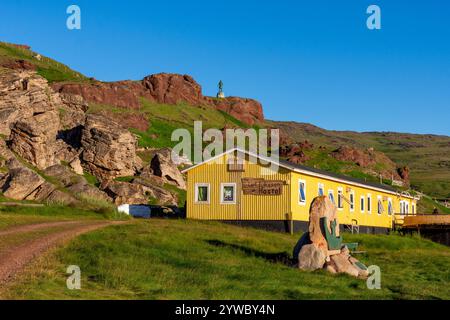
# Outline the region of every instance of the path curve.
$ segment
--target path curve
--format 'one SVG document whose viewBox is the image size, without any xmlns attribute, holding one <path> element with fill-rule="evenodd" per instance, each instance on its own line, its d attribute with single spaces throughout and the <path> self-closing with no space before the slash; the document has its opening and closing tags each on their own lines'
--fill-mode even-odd
<svg viewBox="0 0 450 320">
<path fill-rule="evenodd" d="M 26 265 L 36 258 L 44 253 L 51 248 L 66 241 L 74 238 L 79 235 L 102 228 L 107 226 L 121 224 L 125 222 L 97 221 L 62 221 L 60 222 L 40 223 L 36 224 L 14 227 L 1 231 L 0 236 L 15 235 L 32 231 L 43 230 L 47 228 L 60 227 L 66 227 L 62 230 L 52 230 L 47 234 L 38 237 L 31 240 L 26 240 L 21 243 L 8 248 L 6 251 L 0 253 L 0 287 L 8 283 L 24 269 Z"/>
</svg>

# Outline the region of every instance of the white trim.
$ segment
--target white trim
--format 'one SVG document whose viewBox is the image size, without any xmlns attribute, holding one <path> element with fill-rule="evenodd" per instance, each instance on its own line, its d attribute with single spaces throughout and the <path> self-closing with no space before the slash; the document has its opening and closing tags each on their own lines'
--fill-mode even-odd
<svg viewBox="0 0 450 320">
<path fill-rule="evenodd" d="M 384 208 L 383 203 L 382 196 L 378 195 L 377 198 L 377 214 L 381 216 L 382 213 L 384 212 Z M 382 209 L 383 212 L 380 213 L 379 210 L 379 206 L 380 202 L 382 207 L 383 211 Z"/>
<path fill-rule="evenodd" d="M 344 208 L 343 197 L 341 197 L 340 194 L 343 196 L 344 195 L 343 191 L 343 187 L 337 187 L 337 202 L 336 206 L 338 211 L 343 211 Z M 341 207 L 339 207 L 339 202 L 341 205 Z"/>
<path fill-rule="evenodd" d="M 220 204 L 228 205 L 229 204 L 236 204 L 236 190 L 237 186 L 236 183 L 221 183 L 220 194 Z M 228 187 L 226 186 L 232 186 L 233 188 L 233 201 L 225 201 L 224 199 L 224 195 L 223 190 L 224 192 L 224 187 Z"/>
<path fill-rule="evenodd" d="M 355 191 L 353 190 L 351 190 L 349 194 L 349 201 L 350 199 L 349 210 L 350 212 L 354 212 L 355 210 Z M 351 201 L 352 199 L 352 195 L 353 197 L 353 201 Z M 353 209 L 352 207 L 353 205 Z"/>
<path fill-rule="evenodd" d="M 333 197 L 334 201 L 332 201 L 335 206 L 336 206 L 336 200 L 334 196 L 334 191 L 333 189 L 329 189 L 327 195 L 329 199 L 330 197 L 330 193 Z"/>
<path fill-rule="evenodd" d="M 369 192 L 366 197 L 367 201 L 366 202 L 366 210 L 368 214 L 371 214 L 372 212 L 372 196 Z"/>
<path fill-rule="evenodd" d="M 287 169 L 292 171 L 306 175 L 325 179 L 354 186 L 360 187 L 366 189 L 373 190 L 394 195 L 403 197 L 405 198 L 418 200 L 420 199 L 412 196 L 405 195 L 401 195 L 397 192 L 383 189 L 371 186 L 361 183 L 350 181 L 343 179 L 332 177 L 325 174 L 316 173 L 311 171 L 301 169 L 286 165 L 279 162 L 274 161 L 270 158 L 258 155 L 248 151 L 237 148 L 233 148 L 226 151 L 209 159 L 194 165 L 182 170 L 181 172 L 185 173 L 201 165 L 205 164 L 209 162 L 217 159 L 224 155 L 235 151 L 240 152 L 267 162 L 276 164 L 276 165 Z"/>
<path fill-rule="evenodd" d="M 317 195 L 320 196 L 319 190 L 321 189 L 322 191 L 322 196 L 325 195 L 325 191 L 324 184 L 322 183 L 318 183 L 318 188 Z"/>
<path fill-rule="evenodd" d="M 360 198 L 359 206 L 361 214 L 362 213 L 366 212 L 365 211 L 366 204 L 366 200 L 364 195 L 361 195 Z M 362 199 L 362 202 L 361 201 Z M 362 207 L 361 205 L 362 204 Z"/>
<path fill-rule="evenodd" d="M 210 188 L 210 183 L 195 183 L 194 199 L 194 203 L 197 204 L 210 204 L 210 192 L 211 186 Z M 198 188 L 201 187 L 207 187 L 207 201 L 198 201 Z"/>
<path fill-rule="evenodd" d="M 306 181 L 302 179 L 298 179 L 298 194 L 297 192 L 298 198 L 298 204 L 304 206 L 306 205 L 307 199 L 307 195 L 306 190 L 307 186 L 306 185 Z M 301 201 L 300 196 L 300 184 L 303 183 L 304 187 L 304 194 L 305 198 L 304 201 Z"/>
</svg>

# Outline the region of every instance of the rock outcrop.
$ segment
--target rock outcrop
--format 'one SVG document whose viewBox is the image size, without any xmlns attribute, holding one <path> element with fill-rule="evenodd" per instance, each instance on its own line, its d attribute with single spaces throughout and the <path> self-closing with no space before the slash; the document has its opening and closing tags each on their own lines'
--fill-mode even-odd
<svg viewBox="0 0 450 320">
<path fill-rule="evenodd" d="M 59 95 L 53 93 L 49 87 L 46 80 L 32 71 L 19 71 L 9 70 L 0 72 L 0 134 L 8 136 L 11 132 L 12 125 L 19 119 L 25 119 L 41 113 L 56 110 L 56 106 L 60 103 Z"/>
<path fill-rule="evenodd" d="M 10 148 L 23 158 L 40 169 L 44 169 L 57 163 L 55 156 L 56 139 L 59 127 L 59 118 L 56 112 L 52 110 L 39 113 L 35 113 L 29 117 L 23 118 L 14 123 L 11 129 L 11 133 L 9 138 L 10 144 Z"/>
<path fill-rule="evenodd" d="M 264 120 L 263 110 L 261 105 L 257 100 L 235 97 L 231 97 L 219 99 L 203 96 L 201 87 L 191 76 L 177 74 L 161 73 L 148 76 L 140 81 L 122 81 L 105 83 L 101 82 L 87 83 L 56 83 L 51 85 L 56 92 L 82 96 L 87 102 L 108 105 L 136 110 L 140 108 L 140 96 L 151 102 L 170 104 L 176 104 L 182 102 L 197 106 L 209 106 L 228 113 L 246 124 L 251 125 L 258 123 Z"/>
<path fill-rule="evenodd" d="M 157 151 L 150 162 L 150 166 L 144 169 L 143 173 L 140 175 L 145 178 L 152 175 L 162 178 L 165 182 L 175 185 L 181 189 L 186 189 L 186 184 L 183 176 L 179 170 L 176 164 L 172 161 L 171 154 L 171 149 L 165 148 Z"/>
<path fill-rule="evenodd" d="M 86 119 L 85 125 L 82 131 L 82 136 L 81 143 L 83 150 L 81 157 L 84 169 L 102 180 L 106 180 L 124 176 L 133 176 L 142 165 L 140 160 L 136 155 L 136 148 L 137 142 L 135 136 L 128 131 L 122 128 L 116 123 L 107 118 L 100 115 L 89 114 Z"/>
</svg>

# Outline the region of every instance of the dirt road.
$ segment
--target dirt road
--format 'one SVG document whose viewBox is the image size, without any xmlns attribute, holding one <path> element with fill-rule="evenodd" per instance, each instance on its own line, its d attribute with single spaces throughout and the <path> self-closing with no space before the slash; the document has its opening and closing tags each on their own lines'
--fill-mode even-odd
<svg viewBox="0 0 450 320">
<path fill-rule="evenodd" d="M 14 227 L 0 231 L 0 287 L 8 283 L 29 264 L 32 260 L 45 252 L 49 249 L 81 234 L 111 225 L 123 222 L 97 221 L 61 221 L 59 222 L 53 222 L 43 223 Z M 1 247 L 1 245 L 9 242 L 14 244 Z"/>
</svg>

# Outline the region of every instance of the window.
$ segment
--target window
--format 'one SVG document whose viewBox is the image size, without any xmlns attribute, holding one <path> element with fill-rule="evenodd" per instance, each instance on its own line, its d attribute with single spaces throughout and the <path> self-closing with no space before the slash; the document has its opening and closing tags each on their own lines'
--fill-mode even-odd
<svg viewBox="0 0 450 320">
<path fill-rule="evenodd" d="M 318 196 L 323 196 L 324 194 L 324 185 L 321 183 L 319 183 L 318 186 Z"/>
<path fill-rule="evenodd" d="M 360 198 L 360 211 L 363 213 L 365 210 L 365 198 L 366 197 L 362 196 Z"/>
<path fill-rule="evenodd" d="M 378 196 L 377 199 L 377 212 L 380 216 L 384 211 L 384 209 L 382 201 L 381 196 Z"/>
<path fill-rule="evenodd" d="M 367 196 L 367 212 L 370 213 L 371 213 L 371 196 L 369 193 Z"/>
<path fill-rule="evenodd" d="M 328 192 L 328 196 L 332 203 L 335 204 L 334 196 L 333 191 L 334 190 L 329 190 Z"/>
<path fill-rule="evenodd" d="M 234 183 L 222 183 L 221 186 L 221 203 L 224 204 L 235 204 L 236 202 L 236 184 Z"/>
<path fill-rule="evenodd" d="M 412 214 L 415 214 L 415 206 L 413 203 L 412 208 Z"/>
<path fill-rule="evenodd" d="M 350 211 L 353 212 L 354 210 L 354 191 L 351 191 L 349 197 L 350 195 Z"/>
<path fill-rule="evenodd" d="M 393 213 L 393 206 L 392 199 L 390 198 L 388 198 L 388 215 L 392 215 Z"/>
<path fill-rule="evenodd" d="M 337 198 L 338 204 L 338 209 L 342 210 L 343 208 L 343 190 L 342 188 L 338 188 L 338 200 Z"/>
<path fill-rule="evenodd" d="M 405 213 L 408 214 L 409 212 L 409 203 L 407 202 L 405 202 Z"/>
<path fill-rule="evenodd" d="M 209 203 L 210 195 L 210 185 L 206 183 L 197 183 L 195 189 L 195 203 Z"/>
<path fill-rule="evenodd" d="M 304 205 L 306 202 L 306 182 L 303 180 L 299 180 L 299 204 L 300 204 Z"/>
</svg>

